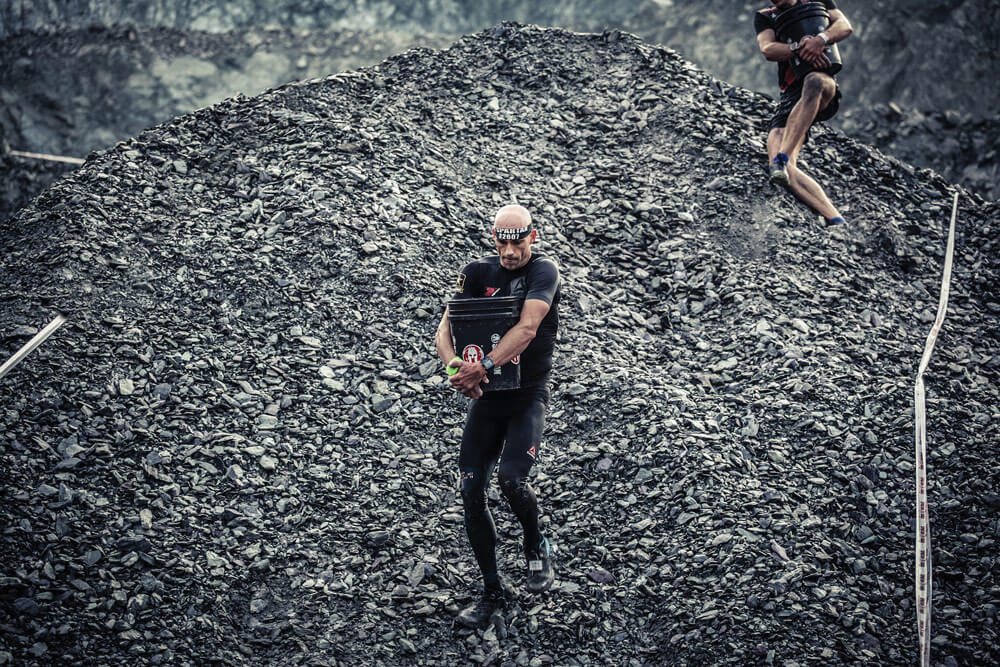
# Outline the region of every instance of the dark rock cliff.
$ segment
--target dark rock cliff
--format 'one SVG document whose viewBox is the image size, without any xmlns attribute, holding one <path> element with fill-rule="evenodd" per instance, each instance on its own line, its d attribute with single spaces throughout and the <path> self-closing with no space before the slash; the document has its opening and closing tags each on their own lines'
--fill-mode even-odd
<svg viewBox="0 0 1000 667">
<path fill-rule="evenodd" d="M 996 552 L 1000 362 L 997 206 L 827 128 L 817 128 L 803 156 L 851 221 L 838 232 L 824 228 L 785 192 L 767 185 L 760 127 L 771 110 L 767 99 L 709 77 L 671 51 L 613 32 L 593 36 L 507 25 L 465 38 L 446 51 L 414 50 L 376 67 L 220 103 L 155 127 L 98 155 L 0 227 L 5 270 L 0 275 L 0 350 L 10 354 L 59 308 L 73 321 L 1 382 L 0 660 L 80 663 L 423 664 L 914 664 L 912 378 L 935 311 L 952 192 L 961 194 L 952 302 L 928 376 L 935 584 L 934 656 L 947 664 L 997 663 Z M 489 250 L 485 226 L 496 207 L 513 200 L 532 208 L 566 282 L 552 404 L 534 483 L 542 499 L 545 528 L 559 548 L 559 584 L 549 597 L 521 599 L 484 633 L 456 630 L 451 619 L 476 577 L 462 530 L 455 461 L 464 407 L 445 382 L 430 339 L 459 265 Z M 497 505 L 501 567 L 521 585 L 517 534 L 504 506 Z"/>
<path fill-rule="evenodd" d="M 720 78 L 750 89 L 769 90 L 773 85 L 773 73 L 763 71 L 746 46 L 753 46 L 752 12 L 769 4 L 766 0 L 734 2 L 730 0 L 705 0 L 695 3 L 655 0 L 621 4 L 604 0 L 576 0 L 572 2 L 526 2 L 518 0 L 484 3 L 467 0 L 401 0 L 366 2 L 351 0 L 280 0 L 263 4 L 244 0 L 157 0 L 140 4 L 87 0 L 81 1 L 43 0 L 30 3 L 10 2 L 0 12 L 0 34 L 30 31 L 49 25 L 80 27 L 131 24 L 144 27 L 216 32 L 237 31 L 267 27 L 326 31 L 332 29 L 395 31 L 456 35 L 476 31 L 506 19 L 578 30 L 626 29 L 648 41 L 668 45 Z M 1000 4 L 978 0 L 888 0 L 874 4 L 847 0 L 840 3 L 859 29 L 848 49 L 852 91 L 861 106 L 891 102 L 910 107 L 986 113 L 1000 102 L 1000 89 L 982 84 L 1000 79 L 1000 63 L 995 54 L 1000 45 Z"/>
</svg>

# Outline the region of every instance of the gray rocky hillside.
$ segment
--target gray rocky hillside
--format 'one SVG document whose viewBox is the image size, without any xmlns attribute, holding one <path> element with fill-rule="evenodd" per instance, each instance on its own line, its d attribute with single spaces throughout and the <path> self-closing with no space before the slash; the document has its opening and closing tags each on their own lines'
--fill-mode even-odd
<svg viewBox="0 0 1000 667">
<path fill-rule="evenodd" d="M 0 564 L 0 663 L 159 664 L 801 664 L 914 664 L 912 384 L 936 305 L 953 186 L 824 127 L 815 130 L 803 158 L 850 218 L 846 229 L 830 232 L 783 190 L 767 185 L 761 127 L 772 107 L 767 98 L 714 80 L 672 52 L 615 32 L 593 35 L 503 24 L 438 51 L 414 50 L 374 67 L 223 102 L 163 124 L 98 154 L 1 226 L 0 351 L 4 359 L 60 309 L 73 321 L 0 383 Z M 533 482 L 543 499 L 545 529 L 559 546 L 559 585 L 548 597 L 523 597 L 485 633 L 455 629 L 453 613 L 474 597 L 475 567 L 463 533 L 455 464 L 464 404 L 447 386 L 431 338 L 459 265 L 490 250 L 485 229 L 496 206 L 516 200 L 532 209 L 565 280 L 561 338 L 545 442 Z M 930 496 L 934 546 L 934 657 L 942 664 L 997 663 L 998 513 L 996 446 L 1000 434 L 997 207 L 962 189 L 950 310 L 929 373 Z M 516 525 L 506 508 L 497 507 L 501 566 L 519 588 L 523 583 Z"/>
</svg>

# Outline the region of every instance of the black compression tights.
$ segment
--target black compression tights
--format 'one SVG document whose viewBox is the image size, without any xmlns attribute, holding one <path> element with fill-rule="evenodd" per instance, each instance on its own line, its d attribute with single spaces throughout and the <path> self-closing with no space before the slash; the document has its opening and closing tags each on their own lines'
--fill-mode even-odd
<svg viewBox="0 0 1000 667">
<path fill-rule="evenodd" d="M 486 489 L 494 468 L 499 460 L 499 486 L 523 528 L 525 550 L 534 549 L 542 539 L 538 525 L 538 508 L 535 493 L 527 482 L 528 473 L 538 455 L 544 423 L 545 404 L 540 396 L 499 400 L 493 399 L 474 401 L 470 407 L 463 434 L 459 460 L 466 529 L 476 559 L 487 585 L 495 585 L 497 581 L 496 544 L 496 530 L 487 502 Z"/>
</svg>

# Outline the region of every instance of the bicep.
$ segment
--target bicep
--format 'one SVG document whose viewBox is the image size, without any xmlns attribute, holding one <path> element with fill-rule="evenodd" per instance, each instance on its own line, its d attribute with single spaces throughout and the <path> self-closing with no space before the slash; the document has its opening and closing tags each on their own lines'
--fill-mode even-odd
<svg viewBox="0 0 1000 667">
<path fill-rule="evenodd" d="M 830 22 L 830 26 L 839 21 L 843 21 L 847 28 L 851 28 L 850 23 L 846 16 L 841 11 L 837 9 L 829 10 Z"/>
<path fill-rule="evenodd" d="M 541 322 L 548 313 L 550 309 L 550 304 L 544 300 L 538 299 L 525 299 L 522 309 L 519 324 L 527 327 L 534 331 L 536 331 Z"/>
</svg>

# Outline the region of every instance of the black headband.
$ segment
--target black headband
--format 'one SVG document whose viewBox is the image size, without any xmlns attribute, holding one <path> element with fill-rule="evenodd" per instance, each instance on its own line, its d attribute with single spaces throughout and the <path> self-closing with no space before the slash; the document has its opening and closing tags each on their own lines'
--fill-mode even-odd
<svg viewBox="0 0 1000 667">
<path fill-rule="evenodd" d="M 520 228 L 501 228 L 493 227 L 493 232 L 497 240 L 505 240 L 510 241 L 523 239 L 529 236 L 533 230 L 529 222 L 527 226 Z"/>
</svg>

